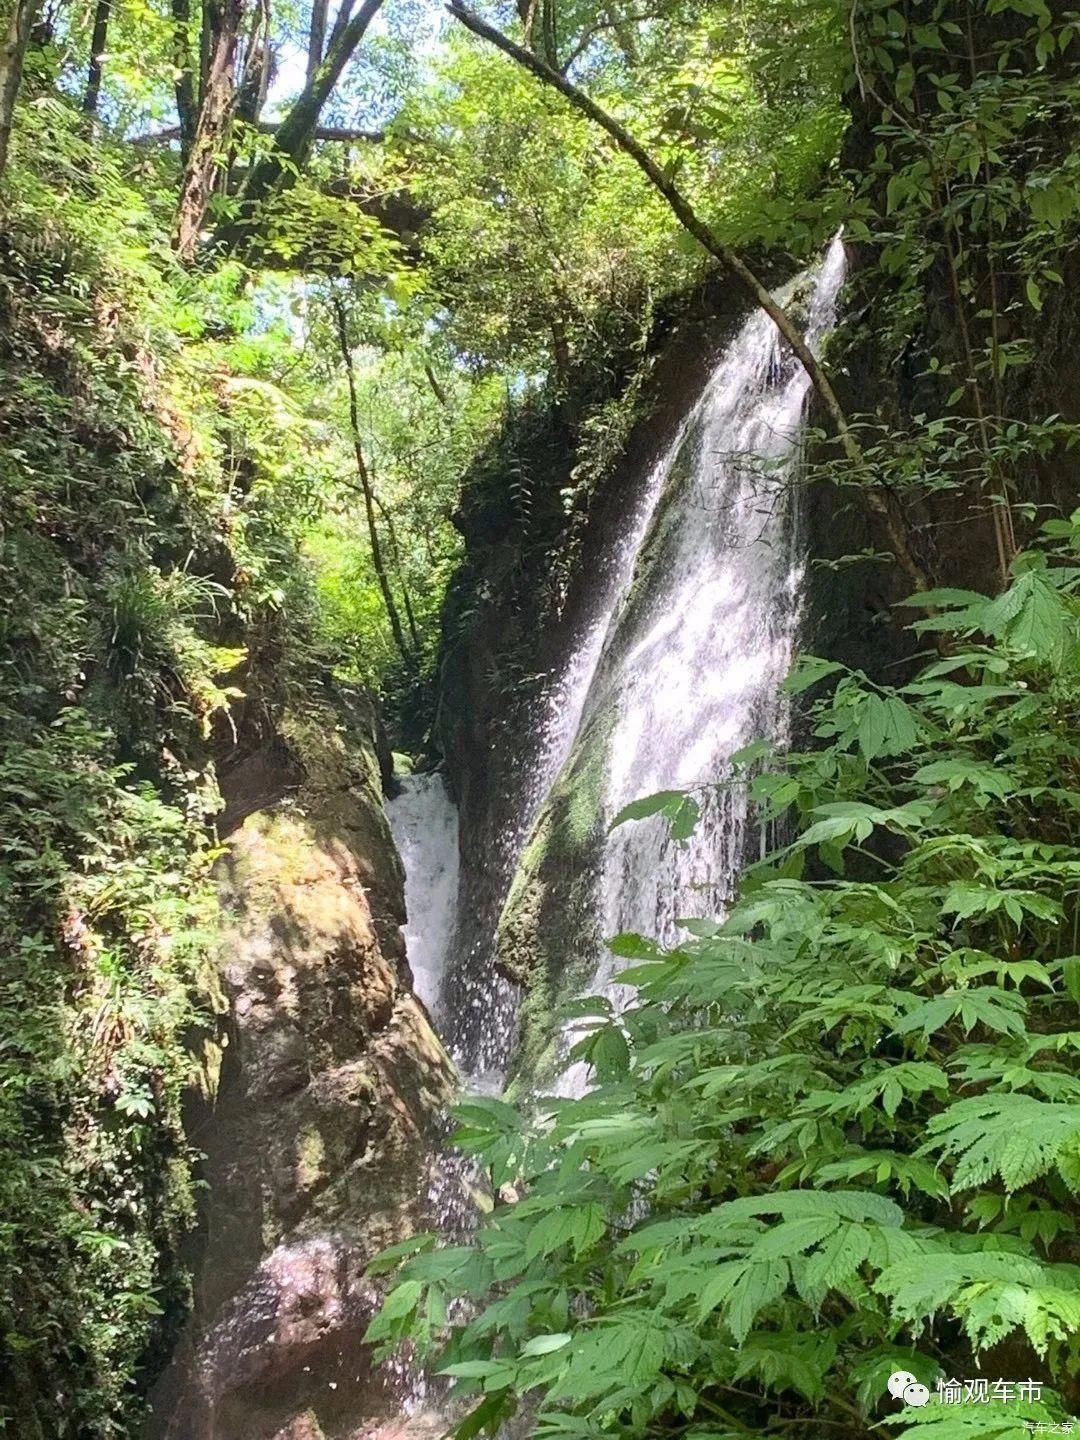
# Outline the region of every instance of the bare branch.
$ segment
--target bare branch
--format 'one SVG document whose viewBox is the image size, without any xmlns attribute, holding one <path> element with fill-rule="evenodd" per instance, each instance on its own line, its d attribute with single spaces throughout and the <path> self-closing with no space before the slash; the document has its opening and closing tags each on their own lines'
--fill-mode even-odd
<svg viewBox="0 0 1080 1440">
<path fill-rule="evenodd" d="M 618 34 L 625 26 L 665 18 L 667 12 L 662 8 L 658 10 L 648 10 L 598 21 L 584 30 L 581 37 L 569 56 L 560 66 L 561 73 L 565 75 L 576 61 L 583 55 L 591 44 L 601 33 L 611 30 Z"/>
<path fill-rule="evenodd" d="M 309 30 L 306 77 L 307 83 L 310 83 L 323 59 L 328 12 L 329 0 L 312 0 L 311 20 Z"/>
<path fill-rule="evenodd" d="M 346 66 L 359 46 L 371 22 L 383 4 L 383 0 L 364 0 L 359 9 L 342 27 L 340 13 L 323 60 L 274 133 L 274 145 L 253 166 L 245 182 L 236 218 L 225 225 L 216 238 L 225 251 L 242 250 L 251 240 L 260 208 L 270 195 L 289 188 L 307 157 L 315 139 L 320 115 Z M 350 0 L 343 0 L 343 11 Z"/>
<path fill-rule="evenodd" d="M 450 404 L 448 395 L 436 376 L 430 363 L 425 361 L 423 367 L 425 376 L 433 393 L 441 406 L 446 410 Z"/>
</svg>

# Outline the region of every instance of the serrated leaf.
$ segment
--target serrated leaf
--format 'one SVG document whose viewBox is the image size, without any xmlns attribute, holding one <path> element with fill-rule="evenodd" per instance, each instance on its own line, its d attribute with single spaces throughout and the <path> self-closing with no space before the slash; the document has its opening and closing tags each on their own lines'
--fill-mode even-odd
<svg viewBox="0 0 1080 1440">
<path fill-rule="evenodd" d="M 561 1350 L 571 1343 L 572 1336 L 568 1333 L 556 1333 L 532 1337 L 520 1351 L 522 1357 L 542 1356 Z"/>
<path fill-rule="evenodd" d="M 836 1229 L 840 1223 L 839 1216 L 825 1215 L 787 1221 L 772 1227 L 756 1241 L 751 1252 L 752 1260 L 759 1261 L 792 1256 L 809 1249 Z"/>
<path fill-rule="evenodd" d="M 822 1299 L 831 1288 L 840 1288 L 869 1256 L 871 1242 L 864 1226 L 847 1224 L 831 1235 L 807 1261 L 804 1277 L 804 1284 L 808 1292 Z"/>
<path fill-rule="evenodd" d="M 730 1292 L 724 1313 L 726 1321 L 737 1345 L 744 1341 L 761 1309 L 784 1293 L 790 1273 L 787 1264 L 781 1260 L 751 1262 L 746 1266 Z"/>
<path fill-rule="evenodd" d="M 800 655 L 793 669 L 784 682 L 783 687 L 789 694 L 797 695 L 830 676 L 845 669 L 841 664 L 810 655 Z"/>
</svg>

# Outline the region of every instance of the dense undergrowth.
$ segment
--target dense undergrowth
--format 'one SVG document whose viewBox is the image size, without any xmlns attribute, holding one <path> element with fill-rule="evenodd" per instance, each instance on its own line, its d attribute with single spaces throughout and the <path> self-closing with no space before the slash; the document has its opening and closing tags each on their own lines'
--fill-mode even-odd
<svg viewBox="0 0 1080 1440">
<path fill-rule="evenodd" d="M 194 1062 L 183 1041 L 194 1025 L 213 1030 L 206 965 L 215 920 L 201 829 L 212 796 L 200 793 L 204 766 L 172 738 L 198 736 L 196 677 L 213 684 L 213 667 L 192 665 L 201 645 L 191 619 L 217 603 L 219 587 L 197 586 L 182 562 L 210 529 L 208 518 L 153 407 L 138 368 L 152 363 L 130 315 L 147 277 L 103 273 L 104 258 L 87 235 L 50 225 L 30 201 L 6 233 L 3 260 L 4 352 L 3 753 L 3 1129 L 4 1133 L 2 1271 L 5 1351 L 16 1381 L 5 1397 L 8 1433 L 46 1437 L 86 1423 L 113 1434 L 132 1398 L 126 1386 L 174 1282 L 176 1245 L 193 1212 L 190 1156 L 180 1122 L 180 1098 Z"/>
<path fill-rule="evenodd" d="M 1043 545 L 1018 557 L 1011 584 L 996 600 L 961 590 L 917 595 L 915 632 L 947 642 L 910 683 L 888 688 L 834 663 L 804 658 L 789 683 L 796 693 L 818 687 L 810 721 L 815 744 L 748 782 L 764 817 L 795 816 L 792 840 L 749 870 L 726 920 L 686 922 L 687 940 L 669 952 L 634 934 L 612 940 L 633 999 L 618 1015 L 603 998 L 580 1002 L 575 1023 L 589 1028 L 572 1053 L 592 1064 L 595 1086 L 582 1100 L 540 1101 L 532 1113 L 479 1097 L 459 1106 L 458 1144 L 479 1159 L 499 1200 L 471 1247 L 442 1248 L 431 1235 L 401 1246 L 375 1268 L 409 1257 L 370 1335 L 390 1346 L 406 1336 L 430 1348 L 473 1406 L 458 1435 L 493 1426 L 525 1405 L 540 1437 L 816 1435 L 834 1427 L 858 1436 L 882 1421 L 914 1437 L 1017 1436 L 1064 1419 L 1076 1400 L 1080 1300 L 1075 1201 L 1080 1188 L 1078 891 L 1080 884 L 1078 516 L 1047 524 Z M 917 1377 L 934 1396 L 926 1407 L 897 1405 L 886 1386 L 895 1370 Z M 946 1409 L 937 1383 L 987 1380 L 986 1400 Z M 669 795 L 615 820 L 622 824 L 673 804 Z M 1006 1400 L 992 1390 L 996 1378 L 1014 1382 Z M 752 774 L 760 746 L 738 761 Z"/>
<path fill-rule="evenodd" d="M 97 146 L 91 151 L 60 106 L 38 113 L 34 161 L 10 185 L 0 263 L 4 523 L 0 570 L 0 811 L 0 1001 L 0 1122 L 6 1155 L 0 1171 L 0 1301 L 5 1369 L 0 1431 L 29 1440 L 130 1434 L 143 1384 L 161 1363 L 188 1302 L 181 1247 L 197 1213 L 196 1153 L 184 1131 L 184 1094 L 214 1089 L 219 1059 L 218 911 L 210 876 L 218 798 L 214 746 L 236 738 L 226 713 L 243 691 L 269 718 L 286 702 L 314 705 L 334 655 L 320 655 L 313 586 L 298 557 L 302 523 L 296 459 L 266 463 L 272 449 L 295 456 L 293 417 L 277 417 L 274 392 L 260 374 L 262 336 L 238 340 L 249 305 L 230 276 L 188 277 L 177 268 L 151 209 Z M 225 316 L 234 333 L 215 340 Z"/>
</svg>

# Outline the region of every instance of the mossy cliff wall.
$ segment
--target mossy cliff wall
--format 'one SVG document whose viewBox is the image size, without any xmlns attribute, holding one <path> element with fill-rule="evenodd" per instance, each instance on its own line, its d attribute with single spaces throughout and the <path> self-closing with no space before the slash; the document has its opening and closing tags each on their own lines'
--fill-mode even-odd
<svg viewBox="0 0 1080 1440">
<path fill-rule="evenodd" d="M 715 277 L 700 289 L 672 300 L 638 345 L 588 357 L 573 371 L 571 398 L 540 391 L 511 415 L 501 434 L 465 478 L 454 522 L 465 539 L 465 557 L 449 588 L 443 614 L 437 735 L 462 812 L 465 844 L 486 848 L 493 802 L 502 787 L 514 786 L 520 754 L 508 737 L 526 741 L 536 722 L 534 703 L 546 674 L 559 663 L 580 613 L 589 606 L 596 571 L 643 478 L 662 453 L 705 382 L 719 348 L 745 310 L 743 291 L 727 277 Z M 763 264 L 763 272 L 781 280 L 791 267 Z"/>
<path fill-rule="evenodd" d="M 147 1391 L 181 1350 L 159 1390 L 155 1424 L 184 1439 L 246 1435 L 338 1436 L 388 1403 L 366 1375 L 359 1339 L 373 1296 L 359 1276 L 369 1252 L 413 1222 L 424 1185 L 426 1130 L 448 1093 L 450 1066 L 411 990 L 399 929 L 403 916 L 400 867 L 382 809 L 389 760 L 369 698 L 330 682 L 334 659 L 319 648 L 309 576 L 299 556 L 293 503 L 260 479 L 216 342 L 181 344 L 162 321 L 163 277 L 132 258 L 130 271 L 96 238 L 5 216 L 0 235 L 0 947 L 0 1432 L 24 1440 L 90 1440 L 140 1433 Z"/>
<path fill-rule="evenodd" d="M 197 1125 L 207 1184 L 192 1322 L 172 1368 L 154 1395 L 153 1435 L 181 1440 L 260 1440 L 303 1433 L 333 1440 L 395 1410 L 400 1398 L 371 1368 L 361 1340 L 379 1293 L 363 1272 L 373 1252 L 422 1224 L 430 1180 L 432 1126 L 450 1096 L 452 1068 L 411 988 L 400 929 L 404 916 L 401 870 L 386 823 L 377 726 L 369 701 L 354 693 L 341 713 L 282 718 L 279 733 L 239 758 L 222 757 L 222 788 L 235 828 L 216 871 L 225 923 L 220 954 L 230 1005 L 229 1039 L 218 1100 Z"/>
<path fill-rule="evenodd" d="M 536 403 L 510 422 L 501 440 L 466 483 L 458 519 L 466 540 L 466 559 L 449 592 L 445 614 L 438 731 L 461 814 L 464 888 L 464 945 L 476 964 L 497 965 L 523 988 L 516 1068 L 533 1073 L 550 1059 L 551 1011 L 561 994 L 584 976 L 596 947 L 574 942 L 594 930 L 591 877 L 603 836 L 600 800 L 609 716 L 597 711 L 543 807 L 537 811 L 536 778 L 544 766 L 545 684 L 563 665 L 593 615 L 614 546 L 655 464 L 663 455 L 711 373 L 717 354 L 746 311 L 741 293 L 726 281 L 718 280 L 682 300 L 657 324 L 640 353 L 611 364 L 608 395 L 590 410 L 582 398 L 569 408 L 583 419 L 567 429 L 565 405 Z M 590 442 L 602 420 L 608 424 L 607 448 L 599 459 Z M 514 494 L 529 494 L 530 508 L 514 507 Z"/>
<path fill-rule="evenodd" d="M 805 643 L 815 653 L 862 669 L 872 676 L 895 681 L 918 647 L 905 625 L 914 612 L 897 606 L 913 592 L 910 580 L 889 557 L 889 540 L 856 489 L 821 483 L 807 488 L 803 505 L 804 538 L 811 558 Z M 946 277 L 929 273 L 925 278 L 924 323 L 914 323 L 905 337 L 899 362 L 892 344 L 886 349 L 875 332 L 873 316 L 884 305 L 889 286 L 868 246 L 848 245 L 850 273 L 842 323 L 826 350 L 848 416 L 877 415 L 901 433 L 915 418 L 932 421 L 944 398 L 929 373 L 929 360 L 957 342 L 947 325 L 953 308 Z M 901 497 L 901 510 L 911 546 L 930 583 L 996 593 L 1002 583 L 987 495 L 963 488 L 927 493 L 915 489 Z M 1007 414 L 1021 421 L 1038 421 L 1053 414 L 1072 424 L 1080 420 L 1080 314 L 1076 302 L 1080 281 L 1077 257 L 1069 257 L 1074 281 L 1049 295 L 1038 323 L 1038 363 L 1033 373 L 1016 376 L 1008 391 Z M 1075 452 L 1061 451 L 1025 462 L 1013 477 L 1018 504 L 1013 511 L 1018 546 L 1023 547 L 1049 513 L 1072 511 L 1080 495 L 1075 476 Z M 811 463 L 832 457 L 832 446 L 811 449 Z M 811 421 L 828 430 L 819 406 L 812 405 Z"/>
<path fill-rule="evenodd" d="M 560 1003 L 586 986 L 603 941 L 595 900 L 595 881 L 604 841 L 603 795 L 611 714 L 600 708 L 577 741 L 536 820 L 516 868 L 498 920 L 496 947 L 499 965 L 522 987 L 518 1047 L 513 1064 L 518 1084 L 550 1077 L 559 1058 L 558 1029 L 553 1017 Z"/>
</svg>

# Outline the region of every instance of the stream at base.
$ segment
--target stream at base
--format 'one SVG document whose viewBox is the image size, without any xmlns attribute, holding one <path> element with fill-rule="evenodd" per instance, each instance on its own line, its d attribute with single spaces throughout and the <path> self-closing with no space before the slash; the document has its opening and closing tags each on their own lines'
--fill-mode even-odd
<svg viewBox="0 0 1080 1440">
<path fill-rule="evenodd" d="M 443 975 L 455 925 L 459 883 L 459 833 L 457 812 L 443 777 L 437 773 L 400 777 L 399 792 L 386 806 L 392 834 L 404 869 L 407 922 L 403 932 L 416 995 L 425 1003 L 438 1029 L 440 1025 L 440 1003 Z"/>
</svg>

